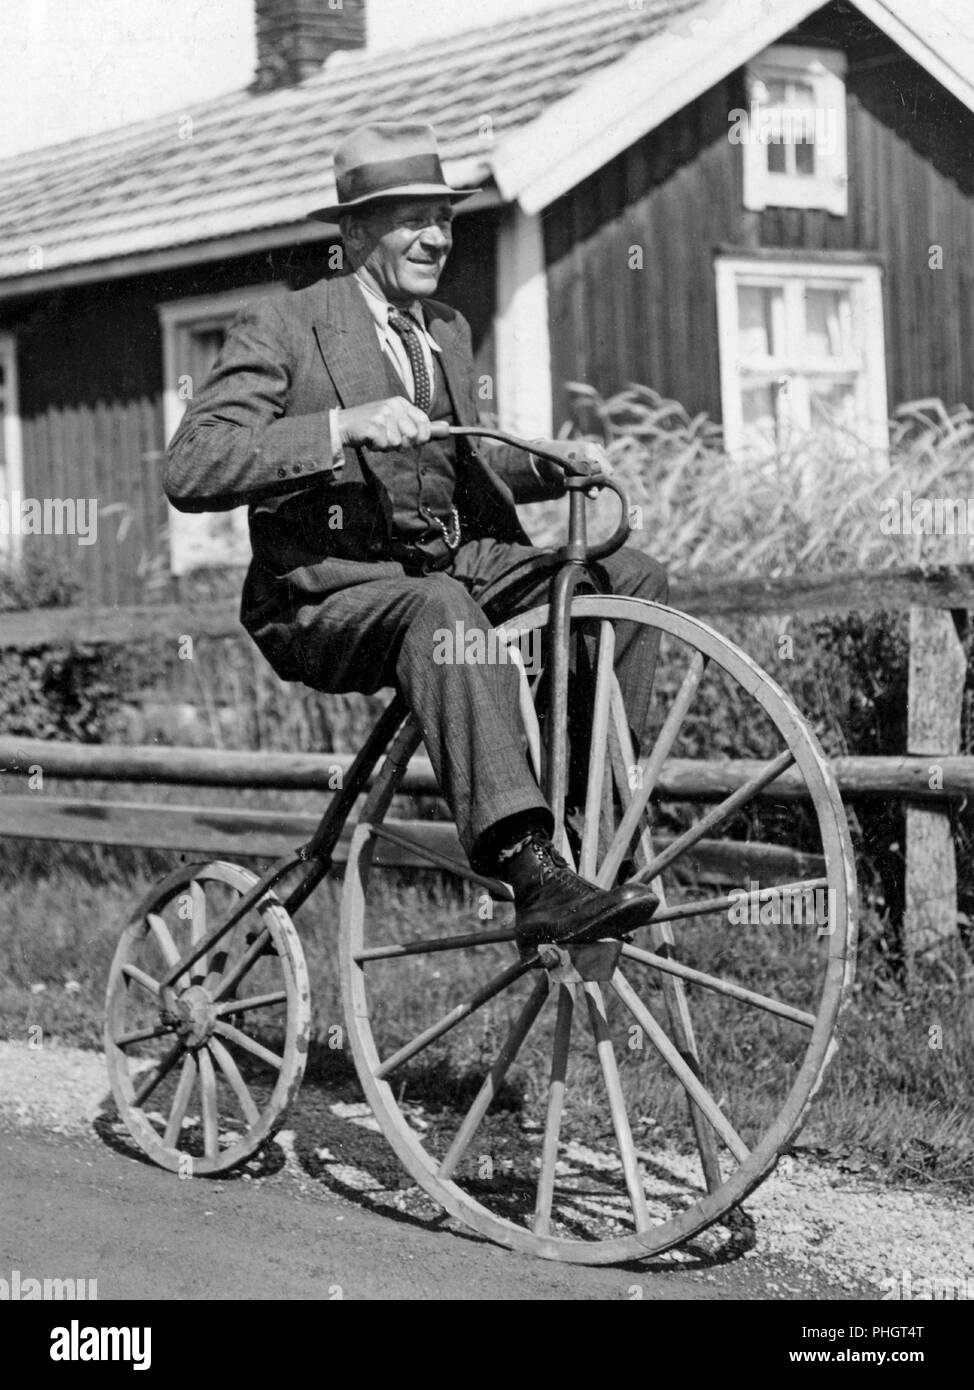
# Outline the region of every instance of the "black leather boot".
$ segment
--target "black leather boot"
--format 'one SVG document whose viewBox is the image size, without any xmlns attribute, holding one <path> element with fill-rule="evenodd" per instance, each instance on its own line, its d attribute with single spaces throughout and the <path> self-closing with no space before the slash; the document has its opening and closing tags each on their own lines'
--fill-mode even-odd
<svg viewBox="0 0 974 1390">
<path fill-rule="evenodd" d="M 597 887 L 575 873 L 542 831 L 534 831 L 525 836 L 513 852 L 499 857 L 495 874 L 512 886 L 515 897 L 515 937 L 522 954 L 545 942 L 580 944 L 604 937 L 620 937 L 649 922 L 659 905 L 658 897 L 644 884 L 624 885 L 609 891 Z"/>
</svg>

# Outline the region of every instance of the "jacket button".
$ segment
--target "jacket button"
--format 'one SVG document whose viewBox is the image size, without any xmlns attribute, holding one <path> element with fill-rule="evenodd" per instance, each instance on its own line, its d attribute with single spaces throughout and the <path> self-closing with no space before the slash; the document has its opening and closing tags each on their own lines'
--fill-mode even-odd
<svg viewBox="0 0 974 1390">
<path fill-rule="evenodd" d="M 293 466 L 292 471 L 294 474 L 298 474 L 302 471 L 302 467 L 299 463 Z"/>
<path fill-rule="evenodd" d="M 285 468 L 281 467 L 277 470 L 277 475 L 279 478 L 283 478 L 287 476 Z"/>
</svg>

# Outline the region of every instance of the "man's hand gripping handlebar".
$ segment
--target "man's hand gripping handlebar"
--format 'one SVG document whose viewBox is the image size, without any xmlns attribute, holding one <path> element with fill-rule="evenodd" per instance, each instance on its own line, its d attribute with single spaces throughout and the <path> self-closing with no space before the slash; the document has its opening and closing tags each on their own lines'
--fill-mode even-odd
<svg viewBox="0 0 974 1390">
<path fill-rule="evenodd" d="M 467 436 L 489 438 L 520 449 L 557 467 L 565 475 L 565 485 L 570 497 L 569 538 L 561 553 L 564 559 L 589 562 L 604 559 L 622 547 L 630 532 L 628 498 L 616 481 L 604 473 L 588 471 L 590 462 L 580 456 L 574 458 L 571 452 L 557 453 L 538 444 L 497 429 L 479 426 L 450 426 L 444 421 L 432 421 L 431 437 Z M 615 532 L 605 541 L 592 546 L 587 545 L 584 508 L 582 504 L 583 494 L 592 497 L 605 487 L 614 492 L 621 502 L 621 518 Z"/>
</svg>

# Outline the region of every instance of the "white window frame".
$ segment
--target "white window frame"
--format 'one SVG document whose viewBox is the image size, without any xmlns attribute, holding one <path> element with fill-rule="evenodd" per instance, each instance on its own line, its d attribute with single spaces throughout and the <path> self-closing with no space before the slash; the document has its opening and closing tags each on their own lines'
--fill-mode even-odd
<svg viewBox="0 0 974 1390">
<path fill-rule="evenodd" d="M 228 326 L 240 311 L 256 301 L 281 292 L 285 287 L 280 281 L 210 295 L 193 297 L 157 305 L 162 335 L 163 369 L 163 414 L 165 438 L 167 447 L 180 423 L 188 402 L 180 397 L 178 350 L 179 331 L 186 328 L 204 329 Z M 203 565 L 245 565 L 250 559 L 250 547 L 246 505 L 224 513 L 182 513 L 169 505 L 169 535 L 170 569 L 174 575 L 183 575 Z M 208 546 L 214 553 L 201 563 L 199 555 Z M 221 543 L 216 542 L 217 527 L 221 536 Z M 194 382 L 194 389 L 203 384 Z"/>
<path fill-rule="evenodd" d="M 821 209 L 842 217 L 848 214 L 848 164 L 845 77 L 847 62 L 844 54 L 834 50 L 775 44 L 756 57 L 746 68 L 748 100 L 746 128 L 741 137 L 743 149 L 743 199 L 746 210 L 761 211 L 768 207 Z M 816 173 L 773 172 L 768 169 L 767 153 L 770 136 L 793 132 L 802 125 L 801 107 L 766 107 L 759 99 L 761 86 L 771 81 L 811 85 L 813 92 L 811 121 L 815 134 Z M 793 148 L 793 142 L 784 141 L 787 150 Z"/>
<path fill-rule="evenodd" d="M 715 263 L 722 415 L 725 445 L 730 454 L 742 454 L 747 447 L 741 397 L 750 370 L 759 380 L 761 364 L 756 360 L 742 361 L 739 354 L 738 288 L 752 286 L 784 289 L 786 336 L 782 352 L 767 361 L 768 373 L 780 362 L 783 375 L 791 377 L 794 384 L 790 393 L 792 418 L 796 431 L 807 429 L 810 421 L 807 381 L 816 374 L 826 377 L 845 373 L 828 359 L 801 362 L 791 337 L 796 321 L 794 304 L 809 283 L 818 288 L 853 287 L 853 331 L 855 356 L 844 368 L 857 372 L 857 414 L 860 424 L 857 434 L 869 448 L 884 453 L 888 447 L 888 412 L 881 266 L 874 263 L 835 261 L 820 257 L 803 260 L 720 255 Z"/>
<path fill-rule="evenodd" d="M 20 411 L 16 337 L 9 333 L 0 333 L 0 364 L 4 368 L 0 385 L 0 418 L 3 427 L 5 467 L 0 473 L 0 494 L 12 509 L 16 496 L 22 496 L 24 484 L 23 466 L 22 427 Z M 0 561 L 7 564 L 15 564 L 20 560 L 22 540 L 19 529 L 12 526 L 8 529 L 0 529 Z"/>
</svg>

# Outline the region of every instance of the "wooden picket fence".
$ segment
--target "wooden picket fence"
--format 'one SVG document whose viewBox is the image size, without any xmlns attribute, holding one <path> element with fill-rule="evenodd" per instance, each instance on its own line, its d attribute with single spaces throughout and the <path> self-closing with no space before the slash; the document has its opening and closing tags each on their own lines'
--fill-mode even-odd
<svg viewBox="0 0 974 1390">
<path fill-rule="evenodd" d="M 907 747 L 899 757 L 846 757 L 833 760 L 833 770 L 844 798 L 895 797 L 906 801 L 906 941 L 908 954 L 928 950 L 954 937 L 957 930 L 957 873 L 948 802 L 974 793 L 974 757 L 961 756 L 961 706 L 967 673 L 961 637 L 974 601 L 974 564 L 864 572 L 857 570 L 810 576 L 673 582 L 672 606 L 716 620 L 726 614 L 832 614 L 847 611 L 910 610 L 910 651 Z M 282 855 L 311 836 L 318 818 L 295 812 L 73 798 L 8 787 L 0 797 L 0 836 L 133 846 L 239 857 Z M 351 760 L 341 755 L 66 744 L 0 735 L 0 771 L 20 781 L 39 766 L 46 777 L 107 783 L 330 791 Z M 62 643 L 129 643 L 159 637 L 241 636 L 236 601 L 196 605 L 158 605 L 111 610 L 34 610 L 0 617 L 0 649 L 27 649 Z M 754 762 L 671 760 L 657 788 L 662 799 L 712 801 L 729 794 L 758 768 Z M 454 858 L 459 853 L 453 826 L 432 820 L 400 822 L 411 836 Z M 799 855 L 755 846 L 752 863 L 736 865 L 737 872 L 800 871 Z M 437 791 L 428 760 L 415 759 L 402 791 L 432 797 Z M 710 841 L 702 844 L 703 859 L 716 876 L 727 872 L 728 842 Z M 794 771 L 771 784 L 766 793 L 776 799 L 800 795 Z M 422 863 L 406 849 L 385 845 L 386 862 L 406 865 Z"/>
</svg>

